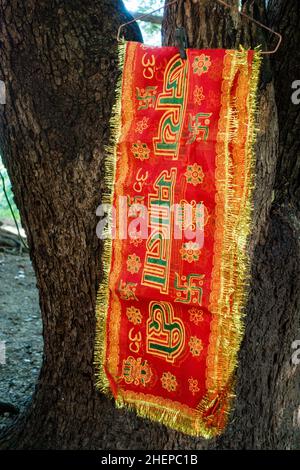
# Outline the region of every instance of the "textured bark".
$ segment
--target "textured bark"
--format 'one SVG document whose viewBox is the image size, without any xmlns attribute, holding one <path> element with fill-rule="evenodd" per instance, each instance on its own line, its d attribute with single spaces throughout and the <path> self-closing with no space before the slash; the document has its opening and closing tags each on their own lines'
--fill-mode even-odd
<svg viewBox="0 0 300 470">
<path fill-rule="evenodd" d="M 272 27 L 280 32 L 283 36 L 283 42 L 281 47 L 273 60 L 274 76 L 280 133 L 279 148 L 279 156 L 277 165 L 276 182 L 276 193 L 279 201 L 289 200 L 299 208 L 300 202 L 299 184 L 300 176 L 300 135 L 299 131 L 300 127 L 300 106 L 293 103 L 291 97 L 293 91 L 291 87 L 293 82 L 300 79 L 300 52 L 299 48 L 300 40 L 300 2 L 270 0 L 269 10 L 270 14 L 270 23 Z"/>
<path fill-rule="evenodd" d="M 300 4 L 291 0 L 271 0 L 268 15 L 274 28 L 280 31 L 284 37 L 283 46 L 271 61 L 267 55 L 264 60 L 259 100 L 259 130 L 256 147 L 257 162 L 254 219 L 254 228 L 249 250 L 252 256 L 252 273 L 246 321 L 246 331 L 240 354 L 240 366 L 237 373 L 237 397 L 235 407 L 230 419 L 230 425 L 222 437 L 205 444 L 205 448 L 261 448 L 295 448 L 300 446 L 299 424 L 299 388 L 300 380 L 299 367 L 291 364 L 292 344 L 295 339 L 300 338 L 299 323 L 299 257 L 299 214 L 297 210 L 297 196 L 299 192 L 299 124 L 299 108 L 291 103 L 291 84 L 296 79 L 299 68 L 299 42 Z M 187 0 L 174 7 L 165 19 L 165 29 L 164 40 L 166 44 L 172 43 L 174 36 L 174 25 L 184 25 L 188 31 L 189 47 L 238 47 L 239 43 L 253 46 L 261 43 L 264 49 L 271 46 L 262 35 L 262 31 L 247 22 L 226 12 L 213 1 L 199 2 L 195 0 Z M 243 2 L 248 14 L 267 22 L 263 1 L 256 1 L 251 8 L 247 8 L 249 2 Z"/>
<path fill-rule="evenodd" d="M 118 24 L 126 19 L 120 0 L 96 0 L 92 2 L 50 0 L 0 0 L 0 78 L 7 84 L 7 105 L 0 107 L 0 147 L 12 181 L 15 196 L 28 237 L 30 252 L 37 278 L 44 329 L 44 360 L 36 391 L 26 412 L 0 438 L 0 448 L 156 449 L 197 448 L 285 448 L 297 446 L 293 415 L 297 406 L 299 370 L 290 364 L 292 341 L 300 337 L 296 329 L 299 324 L 299 275 L 297 271 L 299 226 L 295 205 L 298 188 L 291 159 L 299 159 L 299 148 L 287 143 L 289 155 L 285 154 L 287 142 L 297 136 L 293 108 L 280 101 L 280 88 L 291 70 L 287 52 L 275 57 L 272 63 L 266 58 L 261 89 L 259 135 L 257 146 L 257 188 L 255 198 L 255 232 L 251 241 L 253 268 L 245 338 L 240 356 L 236 406 L 227 431 L 222 437 L 208 442 L 192 438 L 138 418 L 132 413 L 118 410 L 94 388 L 93 352 L 95 322 L 94 309 L 97 285 L 101 277 L 101 246 L 95 235 L 96 220 L 95 211 L 100 201 L 103 147 L 108 138 L 108 122 L 114 97 L 116 46 L 115 37 Z M 233 47 L 240 43 L 262 42 L 261 33 L 246 23 L 240 25 L 238 16 L 222 9 L 212 1 L 180 1 L 170 9 L 164 24 L 164 42 L 173 43 L 175 24 L 187 26 L 190 47 Z M 285 42 L 286 51 L 297 54 L 294 28 L 286 15 L 295 1 L 274 0 L 271 4 L 273 23 L 281 26 L 292 42 Z M 264 15 L 262 4 L 256 1 L 255 14 Z M 137 30 L 130 29 L 126 38 L 139 38 Z M 279 109 L 279 158 L 278 153 L 278 127 L 275 94 Z M 272 68 L 276 70 L 275 93 L 271 75 Z M 299 24 L 299 8 L 295 7 L 291 14 L 296 16 Z M 286 66 L 280 67 L 284 58 Z"/>
</svg>

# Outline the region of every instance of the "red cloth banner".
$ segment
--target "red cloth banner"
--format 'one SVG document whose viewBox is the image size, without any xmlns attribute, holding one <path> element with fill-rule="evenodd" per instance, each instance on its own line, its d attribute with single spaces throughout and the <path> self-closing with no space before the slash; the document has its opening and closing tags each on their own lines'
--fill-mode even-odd
<svg viewBox="0 0 300 470">
<path fill-rule="evenodd" d="M 176 47 L 149 47 L 132 41 L 120 45 L 120 81 L 111 123 L 112 142 L 107 151 L 105 166 L 106 192 L 102 198 L 109 212 L 110 225 L 104 230 L 103 277 L 100 285 L 97 306 L 96 364 L 99 389 L 115 398 L 117 406 L 133 409 L 140 415 L 191 435 L 213 437 L 224 430 L 234 393 L 234 378 L 238 352 L 243 332 L 242 317 L 246 299 L 248 270 L 247 240 L 251 229 L 252 190 L 255 161 L 253 150 L 255 131 L 256 90 L 259 72 L 260 54 L 254 51 L 236 50 L 207 50 L 187 49 L 187 60 L 181 59 Z"/>
</svg>

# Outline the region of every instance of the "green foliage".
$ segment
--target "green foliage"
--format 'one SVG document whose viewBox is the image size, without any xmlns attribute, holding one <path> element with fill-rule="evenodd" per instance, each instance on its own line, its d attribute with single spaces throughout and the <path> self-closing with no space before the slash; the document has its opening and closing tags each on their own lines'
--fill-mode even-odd
<svg viewBox="0 0 300 470">
<path fill-rule="evenodd" d="M 11 187 L 11 183 L 6 169 L 3 164 L 0 155 L 0 170 L 5 182 L 6 192 L 15 215 L 16 219 L 20 220 L 19 212 L 14 201 Z M 0 220 L 7 219 L 14 221 L 9 207 L 7 202 L 3 188 L 2 179 L 0 179 Z"/>
<path fill-rule="evenodd" d="M 142 23 L 140 26 L 142 30 L 143 35 L 145 35 L 145 42 L 148 42 L 147 39 L 157 42 L 157 38 L 159 35 L 159 42 L 160 40 L 161 26 L 156 24 L 145 22 L 140 22 Z M 160 7 L 164 5 L 164 0 L 146 0 L 143 4 L 138 10 L 142 13 L 147 13 Z M 154 14 L 161 16 L 163 12 L 163 10 L 160 11 Z"/>
<path fill-rule="evenodd" d="M 155 24 L 149 22 L 139 21 L 138 23 L 142 33 L 143 37 L 145 43 L 151 45 L 161 45 L 161 25 Z M 164 6 L 164 0 L 144 0 L 141 5 L 137 6 L 139 7 L 134 9 L 140 13 L 147 13 L 160 7 Z M 124 2 L 128 10 L 133 11 L 133 7 L 134 3 L 128 0 Z M 154 14 L 161 16 L 164 10 L 162 10 Z"/>
</svg>

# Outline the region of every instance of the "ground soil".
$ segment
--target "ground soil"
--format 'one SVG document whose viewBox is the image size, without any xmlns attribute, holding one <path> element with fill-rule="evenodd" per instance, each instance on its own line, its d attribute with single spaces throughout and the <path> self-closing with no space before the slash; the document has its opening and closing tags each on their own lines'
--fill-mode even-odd
<svg viewBox="0 0 300 470">
<path fill-rule="evenodd" d="M 42 329 L 35 276 L 28 255 L 15 254 L 0 252 L 0 341 L 5 341 L 5 363 L 0 365 L 0 402 L 8 402 L 22 410 L 32 395 L 39 373 L 42 355 Z M 14 416 L 0 410 L 0 429 L 8 423 Z"/>
</svg>

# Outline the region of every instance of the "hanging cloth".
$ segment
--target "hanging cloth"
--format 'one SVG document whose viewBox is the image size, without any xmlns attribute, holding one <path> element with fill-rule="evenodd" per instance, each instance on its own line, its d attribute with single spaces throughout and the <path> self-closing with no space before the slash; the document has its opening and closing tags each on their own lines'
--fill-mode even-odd
<svg viewBox="0 0 300 470">
<path fill-rule="evenodd" d="M 117 406 L 132 409 L 139 415 L 191 435 L 210 438 L 224 431 L 234 394 L 234 380 L 238 352 L 243 334 L 243 314 L 247 297 L 249 270 L 247 242 L 251 230 L 252 212 L 252 194 L 255 166 L 254 154 L 256 97 L 261 54 L 254 50 L 186 49 L 187 59 L 182 59 L 176 47 L 150 47 L 134 42 L 125 42 L 119 46 L 120 79 L 117 90 L 117 100 L 111 121 L 111 144 L 107 150 L 105 162 L 105 176 L 106 192 L 103 196 L 103 204 L 112 205 L 104 235 L 103 276 L 99 289 L 97 304 L 96 370 L 98 388 L 114 398 Z"/>
</svg>

